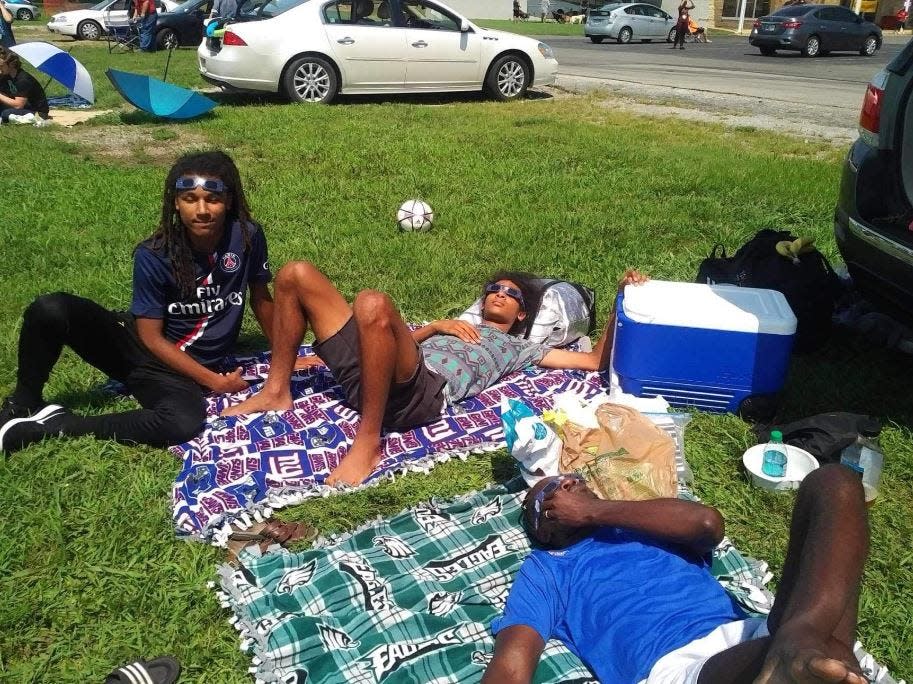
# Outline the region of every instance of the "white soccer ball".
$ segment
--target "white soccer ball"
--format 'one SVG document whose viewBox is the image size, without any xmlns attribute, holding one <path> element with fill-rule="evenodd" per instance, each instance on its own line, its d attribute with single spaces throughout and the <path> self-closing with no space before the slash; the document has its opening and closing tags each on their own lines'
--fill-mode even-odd
<svg viewBox="0 0 913 684">
<path fill-rule="evenodd" d="M 400 228 L 404 231 L 423 231 L 428 230 L 432 227 L 434 219 L 434 214 L 431 206 L 421 200 L 415 199 L 405 200 L 397 212 L 396 220 Z"/>
</svg>

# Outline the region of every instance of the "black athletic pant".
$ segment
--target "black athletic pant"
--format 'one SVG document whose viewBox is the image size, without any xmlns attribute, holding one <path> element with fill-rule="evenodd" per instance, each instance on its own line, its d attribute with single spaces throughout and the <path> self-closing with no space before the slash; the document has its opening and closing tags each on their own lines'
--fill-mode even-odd
<svg viewBox="0 0 913 684">
<path fill-rule="evenodd" d="M 192 380 L 175 372 L 156 359 L 138 340 L 132 315 L 110 311 L 90 300 L 67 293 L 55 293 L 39 297 L 26 309 L 19 339 L 17 385 L 12 399 L 22 406 L 33 407 L 43 404 L 42 391 L 65 344 L 88 363 L 125 385 L 143 408 L 124 412 L 97 416 L 75 416 L 66 422 L 62 433 L 73 436 L 89 435 L 130 444 L 140 443 L 155 446 L 165 446 L 186 441 L 199 433 L 205 421 L 205 405 L 202 388 Z"/>
<path fill-rule="evenodd" d="M 676 26 L 675 39 L 674 37 L 673 47 L 680 46 L 684 46 L 685 39 L 686 33 L 689 29 L 687 23 L 678 22 Z"/>
</svg>

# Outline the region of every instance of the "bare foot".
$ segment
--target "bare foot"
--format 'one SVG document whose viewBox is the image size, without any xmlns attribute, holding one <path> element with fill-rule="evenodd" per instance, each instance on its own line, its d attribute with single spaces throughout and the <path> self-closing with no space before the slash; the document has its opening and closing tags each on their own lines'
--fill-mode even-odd
<svg viewBox="0 0 913 684">
<path fill-rule="evenodd" d="M 858 665 L 850 653 L 847 660 L 827 656 L 827 644 L 817 636 L 807 631 L 798 638 L 795 633 L 786 635 L 782 626 L 770 648 L 760 675 L 755 680 L 754 684 L 867 684 L 867 679 L 861 675 Z"/>
<path fill-rule="evenodd" d="M 375 440 L 362 440 L 357 435 L 354 443 L 337 467 L 333 470 L 327 478 L 326 483 L 331 486 L 339 484 L 358 485 L 368 478 L 381 460 L 380 442 Z"/>
<path fill-rule="evenodd" d="M 286 390 L 283 394 L 276 395 L 262 390 L 258 393 L 253 395 L 239 404 L 225 408 L 221 413 L 222 416 L 233 416 L 243 414 L 247 415 L 269 411 L 285 411 L 293 408 L 293 403 L 290 391 Z"/>
</svg>

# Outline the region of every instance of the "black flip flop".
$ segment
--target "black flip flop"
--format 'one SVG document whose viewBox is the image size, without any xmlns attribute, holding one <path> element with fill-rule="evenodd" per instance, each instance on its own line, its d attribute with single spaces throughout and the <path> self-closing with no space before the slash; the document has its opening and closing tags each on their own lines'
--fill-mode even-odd
<svg viewBox="0 0 913 684">
<path fill-rule="evenodd" d="M 108 675 L 103 684 L 173 684 L 177 681 L 181 671 L 180 664 L 173 658 L 166 655 L 149 661 L 137 661 L 118 668 Z"/>
</svg>

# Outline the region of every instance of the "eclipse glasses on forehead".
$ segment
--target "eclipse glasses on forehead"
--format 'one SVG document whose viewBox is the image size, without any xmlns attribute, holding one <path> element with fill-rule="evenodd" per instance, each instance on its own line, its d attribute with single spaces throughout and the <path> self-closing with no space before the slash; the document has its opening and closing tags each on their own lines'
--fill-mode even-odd
<svg viewBox="0 0 913 684">
<path fill-rule="evenodd" d="M 498 283 L 490 283 L 485 286 L 485 291 L 487 294 L 500 292 L 514 299 L 519 302 L 521 306 L 524 306 L 524 301 L 522 292 L 519 289 Z"/>
<path fill-rule="evenodd" d="M 210 178 L 206 178 L 198 176 L 180 176 L 175 183 L 175 188 L 179 191 L 189 191 L 199 187 L 208 192 L 219 193 L 223 193 L 227 190 L 225 183 L 220 179 Z"/>
</svg>

